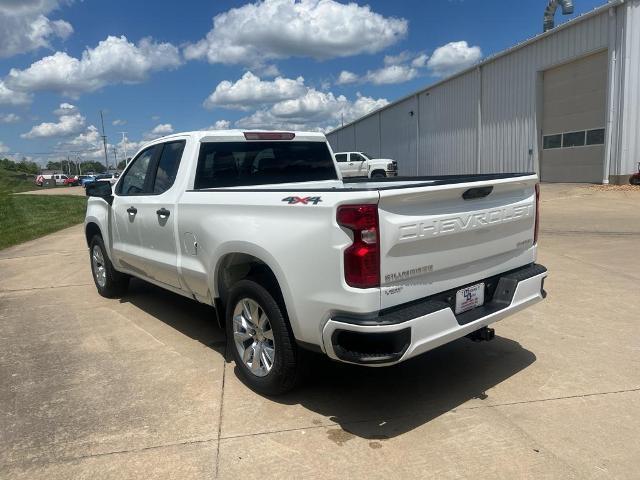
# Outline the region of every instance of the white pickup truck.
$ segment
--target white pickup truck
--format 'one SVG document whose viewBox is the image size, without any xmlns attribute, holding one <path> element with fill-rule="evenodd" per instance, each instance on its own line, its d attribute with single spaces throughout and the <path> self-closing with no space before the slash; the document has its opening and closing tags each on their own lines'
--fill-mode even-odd
<svg viewBox="0 0 640 480">
<path fill-rule="evenodd" d="M 136 154 L 112 189 L 107 181 L 87 184 L 88 204 L 85 229 L 93 275 L 99 294 L 109 297 L 124 295 L 131 275 L 216 308 L 218 320 L 225 324 L 229 346 L 243 378 L 256 391 L 274 395 L 294 387 L 305 350 L 320 351 L 334 360 L 369 366 L 384 366 L 398 363 L 458 338 L 489 339 L 493 331 L 486 326 L 544 298 L 545 268 L 535 263 L 538 222 L 538 191 L 536 174 L 502 174 L 343 181 L 326 138 L 319 133 L 234 131 L 180 133 L 153 141 Z"/>
<path fill-rule="evenodd" d="M 397 176 L 397 162 L 391 159 L 377 159 L 363 152 L 336 152 L 334 155 L 341 173 L 343 177 L 359 177 L 380 178 Z"/>
</svg>

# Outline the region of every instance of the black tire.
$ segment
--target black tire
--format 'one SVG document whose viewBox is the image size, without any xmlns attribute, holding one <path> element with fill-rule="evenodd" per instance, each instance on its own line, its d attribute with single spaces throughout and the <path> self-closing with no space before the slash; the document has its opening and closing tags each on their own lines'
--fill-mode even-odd
<svg viewBox="0 0 640 480">
<path fill-rule="evenodd" d="M 253 390 L 261 394 L 270 395 L 279 395 L 291 390 L 297 383 L 301 375 L 300 363 L 300 353 L 287 320 L 285 311 L 267 288 L 253 280 L 246 279 L 238 282 L 229 290 L 226 300 L 226 330 L 228 342 L 228 347 L 231 351 L 242 380 Z M 246 298 L 256 301 L 267 316 L 273 333 L 274 349 L 274 357 L 271 369 L 265 376 L 258 376 L 254 374 L 242 359 L 234 338 L 234 311 L 239 302 Z"/>
<path fill-rule="evenodd" d="M 629 182 L 632 185 L 640 186 L 640 175 L 635 175 L 630 177 Z"/>
<path fill-rule="evenodd" d="M 386 173 L 380 171 L 376 171 L 372 173 L 371 178 L 384 178 L 386 177 Z"/>
<path fill-rule="evenodd" d="M 126 294 L 128 288 L 130 277 L 115 270 L 107 254 L 102 237 L 97 234 L 91 238 L 89 249 L 90 261 L 93 279 L 99 294 L 104 297 L 109 298 L 117 298 Z M 95 249 L 99 249 L 102 255 L 101 264 L 104 268 L 104 282 L 99 281 L 96 271 L 97 266 L 93 259 Z"/>
</svg>

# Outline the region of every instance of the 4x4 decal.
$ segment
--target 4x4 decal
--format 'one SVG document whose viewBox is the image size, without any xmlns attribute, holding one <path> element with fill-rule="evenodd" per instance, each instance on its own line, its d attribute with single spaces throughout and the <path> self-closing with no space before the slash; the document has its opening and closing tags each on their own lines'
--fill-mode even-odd
<svg viewBox="0 0 640 480">
<path fill-rule="evenodd" d="M 311 204 L 316 205 L 322 201 L 320 196 L 310 197 L 306 197 L 290 196 L 282 199 L 283 202 L 287 202 L 290 205 L 301 204 L 306 205 Z"/>
</svg>

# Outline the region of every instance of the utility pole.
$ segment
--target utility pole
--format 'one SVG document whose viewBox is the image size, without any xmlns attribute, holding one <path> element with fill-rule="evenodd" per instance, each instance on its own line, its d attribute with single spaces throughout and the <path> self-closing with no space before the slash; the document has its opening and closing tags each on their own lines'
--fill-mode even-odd
<svg viewBox="0 0 640 480">
<path fill-rule="evenodd" d="M 106 169 L 108 172 L 109 168 L 108 159 L 106 138 L 104 126 L 103 112 L 104 111 L 100 110 L 101 123 L 102 127 L 102 135 L 104 151 L 105 159 L 105 163 Z"/>
<path fill-rule="evenodd" d="M 112 147 L 112 148 L 114 156 L 114 164 L 116 170 L 118 165 L 117 160 L 117 150 L 115 146 Z"/>
<path fill-rule="evenodd" d="M 119 133 L 123 134 L 122 135 L 122 140 L 124 153 L 125 165 L 128 164 L 127 145 L 126 147 L 127 142 L 126 135 L 128 132 L 125 132 L 123 131 Z"/>
</svg>

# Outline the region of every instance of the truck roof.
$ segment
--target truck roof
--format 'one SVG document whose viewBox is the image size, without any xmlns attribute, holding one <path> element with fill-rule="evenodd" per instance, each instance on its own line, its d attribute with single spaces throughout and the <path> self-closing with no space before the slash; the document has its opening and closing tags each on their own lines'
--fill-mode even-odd
<svg viewBox="0 0 640 480">
<path fill-rule="evenodd" d="M 220 137 L 227 138 L 234 141 L 245 141 L 244 132 L 285 133 L 295 133 L 294 141 L 326 141 L 326 137 L 323 133 L 317 132 L 290 130 L 275 130 L 253 129 L 231 129 L 229 130 L 200 130 L 174 133 L 166 136 L 160 137 L 149 142 L 164 141 L 176 137 L 180 137 L 188 135 L 200 141 L 205 140 L 210 137 L 214 140 Z"/>
</svg>

